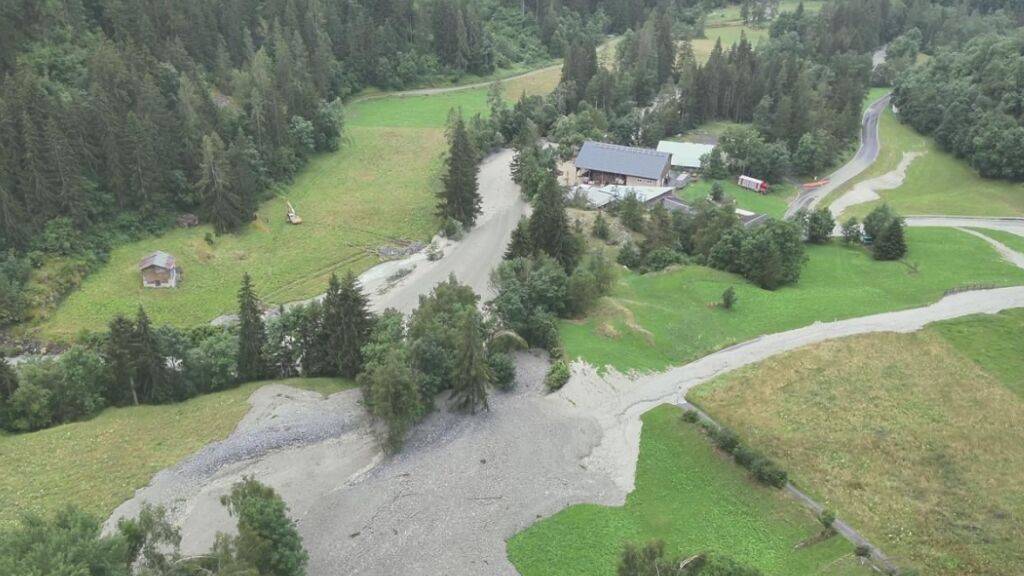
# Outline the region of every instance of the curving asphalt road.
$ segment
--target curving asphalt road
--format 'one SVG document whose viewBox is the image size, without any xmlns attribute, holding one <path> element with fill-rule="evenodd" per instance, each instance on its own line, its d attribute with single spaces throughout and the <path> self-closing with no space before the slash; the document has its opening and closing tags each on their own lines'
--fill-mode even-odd
<svg viewBox="0 0 1024 576">
<path fill-rule="evenodd" d="M 860 139 L 860 145 L 854 157 L 830 175 L 828 184 L 810 191 L 802 192 L 788 207 L 784 217 L 788 219 L 794 216 L 796 212 L 802 208 L 809 210 L 814 209 L 820 201 L 833 191 L 838 189 L 857 176 L 874 163 L 878 156 L 880 145 L 878 133 L 879 120 L 882 113 L 888 105 L 890 98 L 888 94 L 872 104 L 865 113 L 862 120 Z"/>
</svg>

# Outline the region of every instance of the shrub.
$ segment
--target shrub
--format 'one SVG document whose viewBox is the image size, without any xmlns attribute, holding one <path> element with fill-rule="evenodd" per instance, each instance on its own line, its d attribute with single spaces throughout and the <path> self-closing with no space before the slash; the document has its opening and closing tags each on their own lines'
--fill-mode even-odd
<svg viewBox="0 0 1024 576">
<path fill-rule="evenodd" d="M 752 471 L 756 479 L 761 483 L 778 488 L 783 488 L 788 481 L 788 474 L 770 459 L 762 457 L 754 461 Z"/>
<path fill-rule="evenodd" d="M 843 242 L 846 244 L 853 244 L 861 242 L 861 231 L 859 223 L 855 217 L 851 217 L 843 224 L 842 229 Z"/>
<path fill-rule="evenodd" d="M 750 469 L 754 462 L 759 459 L 763 458 L 758 452 L 740 444 L 733 452 L 733 456 L 736 463 L 746 468 Z"/>
<path fill-rule="evenodd" d="M 856 546 L 855 551 L 855 555 L 862 558 L 867 558 L 871 556 L 872 552 L 871 547 L 865 544 L 861 544 Z"/>
<path fill-rule="evenodd" d="M 567 292 L 567 296 L 568 314 L 575 316 L 579 316 L 585 313 L 597 299 L 600 295 L 596 277 L 592 272 L 582 267 L 578 267 L 568 279 Z"/>
<path fill-rule="evenodd" d="M 464 231 L 461 223 L 453 218 L 449 218 L 444 223 L 441 230 L 441 234 L 446 237 L 456 240 L 461 239 Z"/>
<path fill-rule="evenodd" d="M 640 252 L 631 241 L 627 241 L 620 250 L 617 259 L 618 263 L 632 270 L 638 269 L 642 263 L 642 258 Z"/>
<path fill-rule="evenodd" d="M 836 519 L 836 515 L 833 510 L 827 509 L 823 509 L 818 518 L 821 524 L 826 528 L 832 528 L 833 524 Z"/>
<path fill-rule="evenodd" d="M 53 420 L 53 412 L 51 406 L 51 392 L 33 383 L 22 382 L 8 400 L 8 427 L 14 431 L 24 432 L 38 430 L 49 426 Z"/>
<path fill-rule="evenodd" d="M 733 287 L 729 286 L 722 294 L 722 307 L 727 310 L 732 309 L 737 299 L 736 293 Z"/>
<path fill-rule="evenodd" d="M 593 237 L 602 240 L 608 240 L 610 236 L 610 230 L 606 220 L 604 217 L 602 212 L 598 212 L 593 224 L 591 232 Z"/>
<path fill-rule="evenodd" d="M 712 439 L 718 448 L 728 453 L 732 454 L 740 444 L 739 439 L 735 433 L 729 429 L 724 427 L 721 427 L 711 433 Z"/>
<path fill-rule="evenodd" d="M 545 384 L 549 391 L 556 391 L 562 388 L 569 380 L 571 373 L 567 362 L 560 360 L 552 364 L 545 377 Z"/>
<path fill-rule="evenodd" d="M 514 388 L 515 384 L 515 366 L 514 362 L 509 354 L 501 352 L 491 352 L 488 357 L 488 364 L 492 374 L 494 386 L 498 389 L 504 391 L 508 391 Z"/>
<path fill-rule="evenodd" d="M 682 421 L 689 423 L 697 423 L 699 420 L 699 416 L 697 410 L 688 409 L 683 412 L 682 417 Z"/>
<path fill-rule="evenodd" d="M 660 271 L 672 265 L 684 263 L 684 257 L 679 253 L 669 248 L 662 247 L 651 251 L 643 258 L 643 268 L 645 272 L 653 272 Z"/>
<path fill-rule="evenodd" d="M 830 240 L 832 232 L 835 226 L 835 222 L 828 207 L 822 207 L 809 214 L 805 222 L 805 230 L 807 241 L 816 244 L 822 244 L 826 243 Z"/>
<path fill-rule="evenodd" d="M 712 200 L 717 203 L 721 202 L 724 198 L 724 192 L 723 187 L 721 183 L 717 181 L 712 183 L 710 195 L 711 199 Z"/>
</svg>

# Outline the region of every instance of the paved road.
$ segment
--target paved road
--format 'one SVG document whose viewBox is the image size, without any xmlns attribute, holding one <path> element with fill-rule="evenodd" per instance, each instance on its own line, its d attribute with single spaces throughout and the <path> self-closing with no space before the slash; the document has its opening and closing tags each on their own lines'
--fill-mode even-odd
<svg viewBox="0 0 1024 576">
<path fill-rule="evenodd" d="M 829 176 L 830 183 L 814 190 L 801 193 L 790 205 L 785 214 L 785 218 L 791 218 L 800 208 L 814 209 L 821 200 L 833 191 L 841 187 L 857 176 L 874 163 L 877 158 L 880 147 L 878 133 L 878 125 L 881 114 L 888 105 L 890 96 L 887 95 L 872 104 L 863 116 L 860 138 L 860 146 L 853 158 Z"/>
</svg>

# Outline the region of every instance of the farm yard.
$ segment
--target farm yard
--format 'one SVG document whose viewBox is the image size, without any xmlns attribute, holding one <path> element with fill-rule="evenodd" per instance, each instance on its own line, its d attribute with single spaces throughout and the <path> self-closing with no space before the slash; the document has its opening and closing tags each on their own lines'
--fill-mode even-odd
<svg viewBox="0 0 1024 576">
<path fill-rule="evenodd" d="M 694 264 L 647 275 L 623 274 L 613 291 L 585 319 L 562 321 L 560 330 L 568 358 L 582 358 L 597 366 L 610 365 L 621 371 L 636 370 L 659 370 L 689 361 L 713 351 L 764 334 L 803 326 L 818 321 L 828 321 L 926 305 L 939 299 L 949 289 L 971 284 L 1014 285 L 1024 283 L 1024 272 L 1007 263 L 983 240 L 953 229 L 919 228 L 907 230 L 909 252 L 904 262 L 875 262 L 865 250 L 838 245 L 808 246 L 808 260 L 797 284 L 769 292 L 751 285 L 738 276 Z M 738 298 L 735 308 L 728 311 L 715 307 L 724 290 L 732 285 Z"/>
<path fill-rule="evenodd" d="M 263 300 L 270 305 L 308 298 L 322 292 L 331 273 L 351 269 L 358 273 L 379 262 L 375 250 L 380 246 L 408 240 L 428 241 L 438 227 L 433 211 L 439 178 L 440 156 L 445 146 L 443 130 L 450 107 L 462 108 L 466 116 L 486 111 L 487 86 L 425 96 L 366 98 L 347 108 L 346 143 L 335 153 L 315 157 L 293 182 L 279 191 L 278 197 L 263 204 L 255 221 L 239 234 L 218 236 L 210 243 L 203 238 L 212 231 L 208 226 L 175 230 L 115 248 L 106 264 L 86 279 L 40 327 L 39 337 L 68 341 L 84 330 L 100 330 L 116 314 L 133 314 L 141 304 L 155 323 L 186 327 L 200 324 L 235 309 L 237 286 L 243 273 L 250 272 Z M 180 287 L 173 290 L 143 290 L 136 266 L 140 258 L 157 249 L 174 254 L 185 276 Z M 520 93 L 544 93 L 558 83 L 558 67 L 503 82 L 507 98 L 517 98 Z M 292 203 L 305 222 L 295 227 L 285 222 L 286 200 Z"/>
<path fill-rule="evenodd" d="M 731 181 L 720 181 L 725 196 L 734 200 L 737 208 L 771 216 L 775 218 L 780 218 L 784 215 L 790 198 L 796 195 L 796 190 L 789 184 L 778 185 L 771 188 L 768 194 L 762 194 L 739 186 Z M 714 181 L 706 180 L 701 180 L 685 187 L 677 192 L 677 196 L 686 201 L 693 201 L 708 198 Z"/>
<path fill-rule="evenodd" d="M 821 532 L 819 521 L 780 491 L 755 484 L 743 469 L 714 450 L 695 424 L 682 422 L 680 408 L 662 405 L 644 415 L 635 488 L 627 497 L 625 506 L 612 508 L 587 504 L 575 505 L 539 522 L 508 540 L 508 557 L 523 576 L 551 574 L 587 576 L 614 575 L 624 541 L 642 544 L 655 538 L 665 541 L 667 555 L 686 557 L 704 552 L 716 552 L 763 571 L 765 575 L 794 576 L 828 573 L 839 576 L 867 575 L 872 572 L 856 563 L 851 545 L 838 536 L 806 547 L 793 548 Z"/>
<path fill-rule="evenodd" d="M 1019 423 L 1024 416 L 1024 391 L 1020 387 L 1024 370 L 1019 352 L 1024 346 L 1024 315 L 1018 310 L 991 316 L 976 316 L 939 323 L 913 334 L 880 333 L 827 342 L 782 355 L 727 375 L 692 390 L 687 398 L 781 464 L 794 481 L 859 529 L 899 563 L 916 567 L 922 574 L 1011 576 L 1024 570 L 1024 557 L 1019 544 L 1024 535 L 1024 503 L 1020 498 L 1024 485 L 1020 472 L 1024 462 Z"/>
</svg>

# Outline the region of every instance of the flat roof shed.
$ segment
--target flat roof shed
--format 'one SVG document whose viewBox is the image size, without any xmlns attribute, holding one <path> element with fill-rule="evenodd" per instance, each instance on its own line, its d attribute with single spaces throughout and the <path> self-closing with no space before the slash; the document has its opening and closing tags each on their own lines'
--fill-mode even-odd
<svg viewBox="0 0 1024 576">
<path fill-rule="evenodd" d="M 679 142 L 663 140 L 658 143 L 657 151 L 671 154 L 671 166 L 691 170 L 699 169 L 701 164 L 701 157 L 709 153 L 714 149 L 715 145 L 686 142 Z"/>
</svg>

